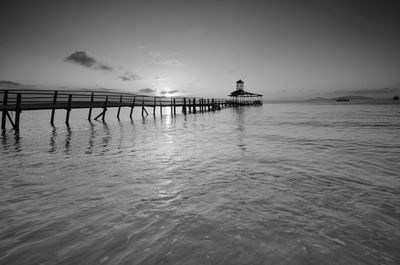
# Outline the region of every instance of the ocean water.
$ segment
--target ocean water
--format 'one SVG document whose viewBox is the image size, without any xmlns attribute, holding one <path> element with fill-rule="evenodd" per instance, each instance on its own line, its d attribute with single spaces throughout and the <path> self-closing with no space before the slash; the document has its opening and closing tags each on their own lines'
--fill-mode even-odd
<svg viewBox="0 0 400 265">
<path fill-rule="evenodd" d="M 275 264 L 400 264 L 400 104 L 345 104 L 292 103 L 288 104 L 265 104 L 261 107 L 228 108 L 221 111 L 200 114 L 152 116 L 142 119 L 137 109 L 131 122 L 128 109 L 122 111 L 121 120 L 116 119 L 114 110 L 108 111 L 105 123 L 99 121 L 87 122 L 87 110 L 72 110 L 70 128 L 63 124 L 65 111 L 57 111 L 55 129 L 49 125 L 50 111 L 22 112 L 21 131 L 18 135 L 11 130 L 4 131 L 0 140 L 0 264 Z"/>
</svg>

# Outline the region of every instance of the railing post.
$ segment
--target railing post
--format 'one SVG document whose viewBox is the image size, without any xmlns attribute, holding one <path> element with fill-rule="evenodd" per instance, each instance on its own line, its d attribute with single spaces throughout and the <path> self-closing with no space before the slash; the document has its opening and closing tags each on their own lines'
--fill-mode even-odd
<svg viewBox="0 0 400 265">
<path fill-rule="evenodd" d="M 14 127 L 15 131 L 19 131 L 20 120 L 21 106 L 21 100 L 22 94 L 20 93 L 17 94 L 16 104 L 16 108 L 15 113 L 16 111 L 15 118 L 15 125 Z"/>
<path fill-rule="evenodd" d="M 106 96 L 105 104 L 103 108 L 102 120 L 104 123 L 105 119 L 105 115 L 107 110 L 108 100 L 108 96 Z"/>
<path fill-rule="evenodd" d="M 89 122 L 91 120 L 92 110 L 93 103 L 94 99 L 94 92 L 91 93 L 90 105 L 89 109 L 88 118 Z"/>
<path fill-rule="evenodd" d="M 145 112 L 144 103 L 144 98 L 142 95 L 142 113 L 141 111 L 142 115 L 142 118 L 144 118 L 144 110 Z"/>
<path fill-rule="evenodd" d="M 72 94 L 69 94 L 68 97 L 67 109 L 65 110 L 67 110 L 65 123 L 67 124 L 65 125 L 69 125 L 69 120 L 71 108 Z"/>
<path fill-rule="evenodd" d="M 54 126 L 54 121 L 55 109 L 55 105 L 57 101 L 57 97 L 58 91 L 54 91 L 53 102 L 53 106 L 51 114 L 51 118 L 50 122 L 51 126 L 55 127 Z"/>
<path fill-rule="evenodd" d="M 163 115 L 162 110 L 162 99 L 160 96 L 160 116 L 162 116 Z"/>
<path fill-rule="evenodd" d="M 117 117 L 119 120 L 120 113 L 122 102 L 122 93 L 121 92 L 120 98 L 119 107 L 118 108 Z"/>
<path fill-rule="evenodd" d="M 132 119 L 132 115 L 135 104 L 135 97 L 134 95 L 133 100 L 130 112 L 130 119 Z"/>
<path fill-rule="evenodd" d="M 2 116 L 1 129 L 4 130 L 6 129 L 6 120 L 7 110 L 5 109 L 3 109 L 2 114 Z M 3 107 L 6 107 L 7 106 L 8 98 L 8 91 L 6 90 L 4 91 L 3 100 Z"/>
<path fill-rule="evenodd" d="M 155 113 L 156 105 L 156 101 L 157 97 L 154 97 L 153 110 L 153 116 L 157 115 Z"/>
<path fill-rule="evenodd" d="M 186 98 L 183 98 L 183 102 L 182 111 L 185 115 L 186 113 Z"/>
</svg>

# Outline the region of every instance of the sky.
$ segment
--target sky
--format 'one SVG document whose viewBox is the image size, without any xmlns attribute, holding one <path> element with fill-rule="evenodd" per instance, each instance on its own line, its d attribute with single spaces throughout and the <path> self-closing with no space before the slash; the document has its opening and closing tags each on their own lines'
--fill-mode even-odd
<svg viewBox="0 0 400 265">
<path fill-rule="evenodd" d="M 111 0 L 75 1 L 37 0 L 33 1 L 3 0 L 1 4 L 0 29 L 0 79 L 39 87 L 100 89 L 105 88 L 137 93 L 154 93 L 173 96 L 225 97 L 235 89 L 235 82 L 241 78 L 245 83 L 245 90 L 264 95 L 264 100 L 294 100 L 351 93 L 380 96 L 387 96 L 391 93 L 400 93 L 400 5 L 390 0 L 340 1 L 234 0 L 225 1 L 158 0 Z"/>
</svg>

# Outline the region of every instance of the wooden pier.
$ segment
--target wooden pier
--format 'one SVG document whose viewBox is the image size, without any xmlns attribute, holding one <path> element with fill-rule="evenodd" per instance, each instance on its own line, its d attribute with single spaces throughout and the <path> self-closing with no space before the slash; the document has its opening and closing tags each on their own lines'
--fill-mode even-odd
<svg viewBox="0 0 400 265">
<path fill-rule="evenodd" d="M 88 120 L 94 119 L 95 120 L 100 119 L 105 120 L 106 114 L 108 108 L 118 108 L 117 117 L 119 119 L 122 106 L 130 109 L 130 114 L 129 116 L 132 120 L 133 108 L 141 108 L 141 114 L 143 118 L 149 115 L 148 109 L 153 109 L 151 114 L 156 115 L 157 106 L 162 117 L 163 113 L 163 108 L 171 108 L 171 114 L 176 115 L 178 107 L 183 114 L 212 111 L 221 110 L 222 108 L 229 107 L 247 105 L 252 105 L 250 102 L 240 102 L 236 100 L 218 99 L 209 99 L 190 97 L 167 97 L 140 95 L 129 93 L 124 93 L 100 91 L 59 90 L 58 90 L 25 90 L 0 90 L 0 111 L 2 112 L 1 127 L 2 131 L 6 129 L 7 119 L 12 126 L 14 130 L 18 131 L 20 127 L 20 116 L 22 111 L 35 110 L 51 110 L 50 123 L 54 127 L 55 110 L 66 110 L 65 123 L 69 126 L 70 113 L 72 109 L 88 109 Z M 15 112 L 14 120 L 9 112 Z M 100 109 L 98 113 L 94 113 L 94 109 Z M 259 103 L 255 101 L 253 105 L 257 105 Z"/>
</svg>

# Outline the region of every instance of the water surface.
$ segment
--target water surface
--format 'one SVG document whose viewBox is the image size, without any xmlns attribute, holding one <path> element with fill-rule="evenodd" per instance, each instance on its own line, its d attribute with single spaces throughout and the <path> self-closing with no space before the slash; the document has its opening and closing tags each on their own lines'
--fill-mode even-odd
<svg viewBox="0 0 400 265">
<path fill-rule="evenodd" d="M 113 109 L 107 112 L 106 123 L 86 120 L 87 110 L 72 110 L 69 128 L 63 124 L 65 112 L 57 111 L 56 127 L 49 126 L 49 111 L 23 112 L 21 118 L 21 133 L 8 130 L 0 138 L 0 264 L 400 264 L 400 162 L 400 105 L 346 104 L 304 104 L 266 104 L 262 107 L 233 108 L 211 113 L 156 117 L 150 116 L 143 120 L 138 109 L 131 122 L 128 109 L 123 111 L 119 122 Z"/>
</svg>

